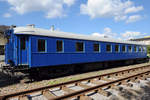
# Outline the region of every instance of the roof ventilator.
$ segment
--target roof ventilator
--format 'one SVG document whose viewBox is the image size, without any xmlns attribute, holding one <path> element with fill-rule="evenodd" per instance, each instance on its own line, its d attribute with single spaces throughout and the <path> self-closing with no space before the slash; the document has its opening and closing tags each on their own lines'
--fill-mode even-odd
<svg viewBox="0 0 150 100">
<path fill-rule="evenodd" d="M 10 29 L 16 28 L 18 26 L 14 25 L 12 25 L 11 24 Z"/>
</svg>

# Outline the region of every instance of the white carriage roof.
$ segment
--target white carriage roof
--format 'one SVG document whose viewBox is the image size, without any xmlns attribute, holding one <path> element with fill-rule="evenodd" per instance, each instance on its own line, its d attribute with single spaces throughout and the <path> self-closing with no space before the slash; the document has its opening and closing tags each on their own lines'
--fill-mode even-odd
<svg viewBox="0 0 150 100">
<path fill-rule="evenodd" d="M 139 42 L 135 41 L 137 42 L 134 41 L 120 40 L 110 38 L 96 37 L 98 36 L 86 35 L 77 34 L 66 32 L 57 31 L 55 30 L 53 31 L 39 28 L 27 27 L 18 27 L 14 28 L 14 34 L 21 34 L 30 35 L 45 36 L 52 37 L 67 38 L 72 39 L 87 40 L 97 41 L 108 42 L 121 43 L 130 44 L 145 45 L 144 43 Z"/>
</svg>

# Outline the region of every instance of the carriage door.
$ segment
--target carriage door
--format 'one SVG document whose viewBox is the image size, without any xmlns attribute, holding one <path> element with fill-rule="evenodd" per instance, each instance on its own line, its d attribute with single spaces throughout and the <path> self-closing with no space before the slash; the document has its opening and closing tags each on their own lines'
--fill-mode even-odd
<svg viewBox="0 0 150 100">
<path fill-rule="evenodd" d="M 24 36 L 22 37 L 20 37 L 20 54 L 19 59 L 20 57 L 19 61 L 19 64 L 25 65 L 28 64 L 28 37 Z"/>
</svg>

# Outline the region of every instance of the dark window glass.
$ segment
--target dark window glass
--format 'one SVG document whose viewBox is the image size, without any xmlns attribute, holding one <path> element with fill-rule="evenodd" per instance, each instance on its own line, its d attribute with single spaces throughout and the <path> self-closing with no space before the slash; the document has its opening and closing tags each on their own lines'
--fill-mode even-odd
<svg viewBox="0 0 150 100">
<path fill-rule="evenodd" d="M 137 52 L 137 46 L 134 46 L 134 51 Z"/>
<path fill-rule="evenodd" d="M 9 43 L 10 39 L 10 37 L 7 37 L 7 43 Z"/>
<path fill-rule="evenodd" d="M 143 46 L 143 51 L 146 52 L 146 47 Z"/>
<path fill-rule="evenodd" d="M 40 39 L 38 41 L 38 52 L 45 52 L 45 43 L 46 45 L 45 40 L 41 39 Z"/>
<path fill-rule="evenodd" d="M 128 46 L 128 51 L 131 52 L 132 52 L 132 47 L 130 46 Z"/>
<path fill-rule="evenodd" d="M 111 45 L 107 44 L 109 45 L 106 45 L 106 50 L 107 52 L 111 52 L 112 51 L 111 48 L 112 50 Z"/>
<path fill-rule="evenodd" d="M 124 44 L 122 47 L 122 51 L 125 52 L 126 52 L 126 46 Z"/>
<path fill-rule="evenodd" d="M 63 42 L 59 40 L 57 40 L 57 52 L 62 52 L 63 50 Z"/>
<path fill-rule="evenodd" d="M 94 43 L 96 44 L 93 44 L 93 48 L 95 52 L 99 52 L 100 51 L 100 47 L 98 43 Z"/>
<path fill-rule="evenodd" d="M 83 42 L 76 42 L 76 51 L 79 52 L 83 52 Z"/>
<path fill-rule="evenodd" d="M 25 37 L 21 37 L 20 40 L 20 46 L 21 50 L 25 50 L 26 48 L 26 38 Z"/>
<path fill-rule="evenodd" d="M 139 48 L 139 52 L 143 51 L 142 50 L 141 45 Z"/>
<path fill-rule="evenodd" d="M 119 45 L 115 45 L 115 52 L 119 52 Z"/>
<path fill-rule="evenodd" d="M 4 55 L 4 50 L 5 52 L 4 47 L 3 45 L 0 45 L 0 55 Z"/>
</svg>

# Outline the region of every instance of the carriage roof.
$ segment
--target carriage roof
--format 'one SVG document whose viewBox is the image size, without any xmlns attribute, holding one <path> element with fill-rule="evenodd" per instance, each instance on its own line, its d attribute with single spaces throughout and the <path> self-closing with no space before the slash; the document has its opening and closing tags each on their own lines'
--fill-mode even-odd
<svg viewBox="0 0 150 100">
<path fill-rule="evenodd" d="M 144 45 L 146 44 L 139 42 L 135 41 L 137 42 L 134 41 L 120 40 L 109 38 L 98 37 L 96 36 L 88 35 L 74 34 L 76 33 L 65 32 L 54 30 L 53 31 L 39 28 L 29 27 L 17 27 L 15 28 L 14 29 L 14 34 L 25 35 L 31 35 L 44 36 L 51 37 L 66 38 L 72 39 L 85 40 L 97 41 L 108 42 L 120 43 L 129 44 Z"/>
</svg>

